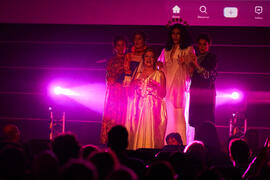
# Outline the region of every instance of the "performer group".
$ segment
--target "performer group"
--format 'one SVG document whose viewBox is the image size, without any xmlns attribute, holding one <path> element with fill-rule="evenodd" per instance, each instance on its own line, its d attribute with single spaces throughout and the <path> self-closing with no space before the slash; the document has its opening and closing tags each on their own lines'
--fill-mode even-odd
<svg viewBox="0 0 270 180">
<path fill-rule="evenodd" d="M 114 56 L 108 61 L 106 77 L 107 86 L 105 98 L 103 119 L 101 130 L 101 142 L 106 144 L 108 131 L 115 125 L 122 125 L 126 127 L 129 133 L 129 149 L 135 150 L 139 148 L 162 148 L 164 144 L 165 135 L 172 133 L 179 133 L 185 146 L 187 142 L 187 129 L 190 125 L 196 129 L 202 122 L 209 121 L 214 122 L 215 98 L 216 56 L 208 51 L 212 42 L 207 34 L 201 34 L 197 39 L 197 54 L 192 45 L 191 37 L 185 25 L 179 24 L 175 24 L 169 29 L 167 44 L 159 56 L 154 50 L 146 45 L 146 35 L 142 32 L 135 32 L 132 37 L 133 45 L 130 52 L 126 54 L 127 46 L 127 41 L 123 36 L 115 37 L 113 44 Z"/>
</svg>

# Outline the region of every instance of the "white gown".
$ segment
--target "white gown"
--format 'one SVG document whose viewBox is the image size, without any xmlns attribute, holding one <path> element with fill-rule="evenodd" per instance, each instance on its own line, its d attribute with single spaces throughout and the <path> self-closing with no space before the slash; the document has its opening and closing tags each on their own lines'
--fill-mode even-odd
<svg viewBox="0 0 270 180">
<path fill-rule="evenodd" d="M 186 125 L 188 125 L 188 116 L 189 98 L 190 76 L 193 70 L 193 68 L 190 62 L 193 61 L 193 58 L 196 57 L 195 52 L 192 46 L 190 46 L 183 50 L 179 48 L 175 51 L 174 55 L 171 59 L 170 55 L 172 50 L 168 51 L 164 49 L 163 50 L 158 60 L 163 63 L 163 70 L 165 74 L 166 80 L 166 100 L 168 120 L 167 124 L 166 135 L 172 132 L 177 132 L 181 135 L 184 146 L 187 142 L 186 133 Z"/>
</svg>

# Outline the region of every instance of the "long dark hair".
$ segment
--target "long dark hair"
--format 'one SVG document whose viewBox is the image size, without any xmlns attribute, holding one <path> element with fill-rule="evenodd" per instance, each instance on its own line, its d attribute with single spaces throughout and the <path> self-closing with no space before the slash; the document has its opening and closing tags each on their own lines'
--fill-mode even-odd
<svg viewBox="0 0 270 180">
<path fill-rule="evenodd" d="M 166 46 L 166 50 L 168 50 L 168 51 L 172 49 L 173 45 L 172 34 L 173 29 L 177 28 L 178 29 L 180 30 L 180 48 L 183 49 L 187 48 L 187 47 L 192 45 L 192 40 L 190 35 L 187 29 L 187 27 L 181 24 L 177 24 L 173 25 L 170 29 L 168 36 L 168 38 Z"/>
</svg>

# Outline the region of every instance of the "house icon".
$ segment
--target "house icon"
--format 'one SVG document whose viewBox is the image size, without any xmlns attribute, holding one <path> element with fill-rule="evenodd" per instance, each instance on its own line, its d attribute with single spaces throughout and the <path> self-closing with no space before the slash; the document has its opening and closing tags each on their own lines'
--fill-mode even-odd
<svg viewBox="0 0 270 180">
<path fill-rule="evenodd" d="M 181 9 L 180 8 L 180 7 L 176 5 L 172 8 L 173 12 L 174 13 L 179 14 Z"/>
</svg>

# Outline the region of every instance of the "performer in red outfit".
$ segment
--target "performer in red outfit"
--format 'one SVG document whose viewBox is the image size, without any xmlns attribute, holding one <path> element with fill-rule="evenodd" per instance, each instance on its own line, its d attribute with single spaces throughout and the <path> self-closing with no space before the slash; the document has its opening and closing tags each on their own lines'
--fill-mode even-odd
<svg viewBox="0 0 270 180">
<path fill-rule="evenodd" d="M 114 41 L 114 49 L 115 55 L 108 61 L 106 70 L 107 70 L 106 78 L 107 86 L 105 98 L 104 109 L 103 120 L 101 130 L 101 141 L 104 145 L 107 140 L 107 134 L 112 127 L 116 125 L 123 125 L 126 115 L 126 106 L 127 102 L 126 89 L 122 86 L 124 78 L 124 58 L 127 44 L 126 40 L 122 37 L 116 37 Z"/>
</svg>

